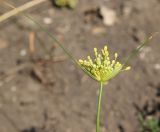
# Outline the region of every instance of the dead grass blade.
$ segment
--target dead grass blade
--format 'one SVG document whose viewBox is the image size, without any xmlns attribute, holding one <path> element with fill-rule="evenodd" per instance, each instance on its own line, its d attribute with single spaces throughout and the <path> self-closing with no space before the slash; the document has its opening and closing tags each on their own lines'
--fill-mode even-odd
<svg viewBox="0 0 160 132">
<path fill-rule="evenodd" d="M 48 1 L 46 0 L 33 0 L 29 2 L 28 2 L 25 4 L 18 7 L 17 8 L 10 11 L 0 16 L 0 22 L 1 22 L 19 13 L 20 12 L 21 12 L 30 8 L 39 4 Z M 3 1 L 0 1 L 3 3 L 7 5 L 8 5 L 7 2 Z M 18 9 L 18 13 L 17 11 Z"/>
</svg>

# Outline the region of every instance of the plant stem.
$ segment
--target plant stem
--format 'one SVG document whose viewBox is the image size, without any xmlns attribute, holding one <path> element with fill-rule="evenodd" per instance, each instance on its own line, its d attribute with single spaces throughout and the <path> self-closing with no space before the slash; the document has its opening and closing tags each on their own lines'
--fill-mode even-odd
<svg viewBox="0 0 160 132">
<path fill-rule="evenodd" d="M 100 132 L 100 118 L 101 106 L 101 101 L 102 103 L 101 99 L 102 100 L 103 86 L 103 82 L 100 82 L 100 85 L 98 99 L 97 109 L 96 118 L 96 132 Z"/>
</svg>

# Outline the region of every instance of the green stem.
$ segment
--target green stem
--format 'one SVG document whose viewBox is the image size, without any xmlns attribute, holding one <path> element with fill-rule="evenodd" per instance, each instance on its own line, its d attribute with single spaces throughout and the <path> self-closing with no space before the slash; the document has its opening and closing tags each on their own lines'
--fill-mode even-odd
<svg viewBox="0 0 160 132">
<path fill-rule="evenodd" d="M 102 100 L 103 86 L 103 82 L 100 82 L 99 94 L 98 99 L 97 111 L 96 116 L 96 132 L 100 132 L 100 118 L 101 106 L 101 101 L 102 103 L 101 99 Z"/>
</svg>

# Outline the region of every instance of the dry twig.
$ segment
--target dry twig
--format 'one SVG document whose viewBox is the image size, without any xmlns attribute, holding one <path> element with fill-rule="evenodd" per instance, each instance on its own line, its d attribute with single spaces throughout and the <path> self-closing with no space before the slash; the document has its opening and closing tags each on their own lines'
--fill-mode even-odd
<svg viewBox="0 0 160 132">
<path fill-rule="evenodd" d="M 29 50 L 31 57 L 35 52 L 35 33 L 34 32 L 30 32 L 29 35 Z"/>
</svg>

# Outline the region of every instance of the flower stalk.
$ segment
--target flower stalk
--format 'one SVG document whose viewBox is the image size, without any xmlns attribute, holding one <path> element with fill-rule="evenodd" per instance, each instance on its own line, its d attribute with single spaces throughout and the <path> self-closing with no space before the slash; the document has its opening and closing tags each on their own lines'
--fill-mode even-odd
<svg viewBox="0 0 160 132">
<path fill-rule="evenodd" d="M 98 93 L 99 91 L 98 96 L 98 102 L 97 106 L 96 119 L 96 132 L 100 132 L 100 119 L 101 107 L 102 101 L 103 87 L 103 82 L 100 82 L 100 87 Z"/>
</svg>

